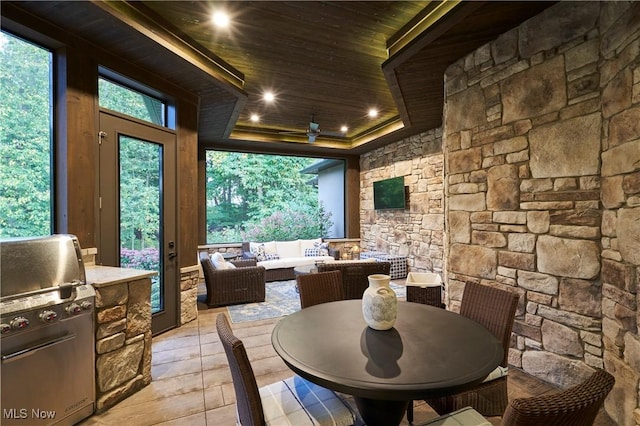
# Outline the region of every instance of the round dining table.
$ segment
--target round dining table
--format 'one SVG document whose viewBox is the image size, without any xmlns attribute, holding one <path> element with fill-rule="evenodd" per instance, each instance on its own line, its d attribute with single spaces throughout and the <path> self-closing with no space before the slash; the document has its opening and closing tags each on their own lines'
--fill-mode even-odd
<svg viewBox="0 0 640 426">
<path fill-rule="evenodd" d="M 397 318 L 393 328 L 384 331 L 374 330 L 367 326 L 362 313 L 361 300 L 345 300 L 316 305 L 300 310 L 281 319 L 272 331 L 272 343 L 275 350 L 287 365 L 300 376 L 327 388 L 353 396 L 361 416 L 368 426 L 400 424 L 407 408 L 409 401 L 449 395 L 469 388 L 481 382 L 502 361 L 503 351 L 501 343 L 483 326 L 472 320 L 450 311 L 428 305 L 399 301 Z"/>
</svg>

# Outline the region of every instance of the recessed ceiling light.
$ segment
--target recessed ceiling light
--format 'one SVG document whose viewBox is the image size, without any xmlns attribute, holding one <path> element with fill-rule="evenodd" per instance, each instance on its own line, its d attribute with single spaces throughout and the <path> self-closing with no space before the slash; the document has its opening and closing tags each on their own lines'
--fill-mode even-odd
<svg viewBox="0 0 640 426">
<path fill-rule="evenodd" d="M 217 11 L 213 14 L 211 19 L 215 26 L 222 28 L 225 28 L 229 26 L 230 20 L 229 15 L 222 11 Z"/>
<path fill-rule="evenodd" d="M 377 109 L 373 108 L 371 108 L 368 113 L 368 114 L 370 118 L 374 118 L 377 117 L 378 113 Z"/>
<path fill-rule="evenodd" d="M 273 93 L 273 92 L 268 91 L 263 94 L 263 100 L 266 102 L 272 102 L 275 100 L 275 96 Z"/>
<path fill-rule="evenodd" d="M 348 127 L 345 125 L 343 125 L 340 129 L 340 130 L 342 133 L 346 133 L 348 131 Z"/>
<path fill-rule="evenodd" d="M 251 114 L 250 119 L 253 122 L 259 122 L 260 120 L 260 119 L 259 115 L 254 113 L 255 114 Z"/>
</svg>

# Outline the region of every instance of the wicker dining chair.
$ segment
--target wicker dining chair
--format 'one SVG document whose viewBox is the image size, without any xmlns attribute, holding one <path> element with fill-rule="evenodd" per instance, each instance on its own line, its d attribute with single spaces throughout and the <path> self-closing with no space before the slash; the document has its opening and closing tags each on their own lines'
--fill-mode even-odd
<svg viewBox="0 0 640 426">
<path fill-rule="evenodd" d="M 597 370 L 591 376 L 584 381 L 568 389 L 551 394 L 524 398 L 517 398 L 511 401 L 502 417 L 502 426 L 588 426 L 592 425 L 606 397 L 613 387 L 616 379 L 605 370 Z M 457 411 L 429 420 L 421 426 L 440 426 L 462 424 L 466 426 L 485 426 L 492 425 L 478 413 L 470 407 L 466 407 Z"/>
<path fill-rule="evenodd" d="M 338 270 L 333 271 L 322 272 L 299 275 L 296 277 L 299 293 L 301 308 L 305 308 L 315 305 L 344 299 L 342 284 L 342 273 Z"/>
<path fill-rule="evenodd" d="M 344 299 L 361 299 L 364 292 L 369 287 L 368 279 L 368 275 L 379 274 L 389 275 L 391 266 L 390 262 L 385 261 L 383 262 L 365 262 L 337 261 L 335 262 L 327 262 L 318 264 L 318 271 L 323 272 L 335 270 L 341 271 L 342 277 Z"/>
<path fill-rule="evenodd" d="M 448 396 L 425 400 L 439 415 L 455 411 L 465 407 L 470 406 L 485 416 L 501 416 L 508 405 L 507 380 L 508 356 L 512 330 L 520 295 L 510 291 L 470 282 L 465 285 L 460 310 L 460 314 L 477 322 L 489 330 L 502 344 L 504 351 L 502 362 L 483 382 L 468 390 Z"/>
<path fill-rule="evenodd" d="M 243 342 L 234 335 L 227 317 L 221 313 L 216 317 L 216 327 L 221 342 L 224 348 L 231 372 L 232 380 L 235 392 L 238 424 L 245 426 L 308 425 L 332 426 L 341 425 L 361 425 L 361 419 L 348 404 L 334 392 L 306 380 L 296 375 L 284 380 L 259 388 Z"/>
<path fill-rule="evenodd" d="M 519 294 L 513 292 L 468 281 L 465 286 L 460 307 L 460 314 L 479 323 L 489 330 L 502 344 L 504 351 L 501 364 L 480 384 L 469 390 L 449 396 L 427 400 L 428 404 L 439 414 L 449 413 L 470 405 L 484 416 L 501 416 L 510 400 L 507 395 L 507 371 L 512 330 L 519 299 Z"/>
<path fill-rule="evenodd" d="M 209 253 L 203 251 L 198 254 L 202 266 L 207 292 L 206 304 L 210 307 L 222 306 L 243 303 L 264 302 L 266 293 L 265 286 L 265 268 L 261 266 L 256 266 L 256 259 L 242 259 L 230 261 L 237 268 L 231 269 L 224 269 L 220 270 L 215 268 L 210 258 Z"/>
</svg>

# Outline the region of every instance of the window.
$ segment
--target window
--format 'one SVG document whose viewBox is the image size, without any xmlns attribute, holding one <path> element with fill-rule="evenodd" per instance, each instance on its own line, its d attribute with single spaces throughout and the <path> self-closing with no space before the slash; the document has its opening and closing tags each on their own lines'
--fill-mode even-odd
<svg viewBox="0 0 640 426">
<path fill-rule="evenodd" d="M 206 155 L 206 197 L 207 243 L 224 243 L 250 241 L 288 240 L 302 238 L 344 238 L 344 160 L 323 160 L 301 157 L 225 152 L 209 150 Z M 323 182 L 331 182 L 330 186 L 323 186 Z"/>
<path fill-rule="evenodd" d="M 101 76 L 98 83 L 99 93 L 99 107 L 108 109 L 145 121 L 165 127 L 168 127 L 167 118 L 167 105 L 161 100 L 136 90 L 124 86 L 109 80 Z"/>
<path fill-rule="evenodd" d="M 47 235 L 53 233 L 52 120 L 52 53 L 48 50 L 26 41 L 4 31 L 0 31 L 0 103 L 0 156 L 2 165 L 0 169 L 0 237 L 19 237 Z"/>
</svg>

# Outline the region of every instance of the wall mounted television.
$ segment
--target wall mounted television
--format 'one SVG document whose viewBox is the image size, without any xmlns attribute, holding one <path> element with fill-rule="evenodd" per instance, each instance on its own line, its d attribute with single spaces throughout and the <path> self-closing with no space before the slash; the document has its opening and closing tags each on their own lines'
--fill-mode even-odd
<svg viewBox="0 0 640 426">
<path fill-rule="evenodd" d="M 373 182 L 374 210 L 393 209 L 404 209 L 406 204 L 405 188 L 404 183 L 404 176 L 397 177 Z"/>
</svg>

